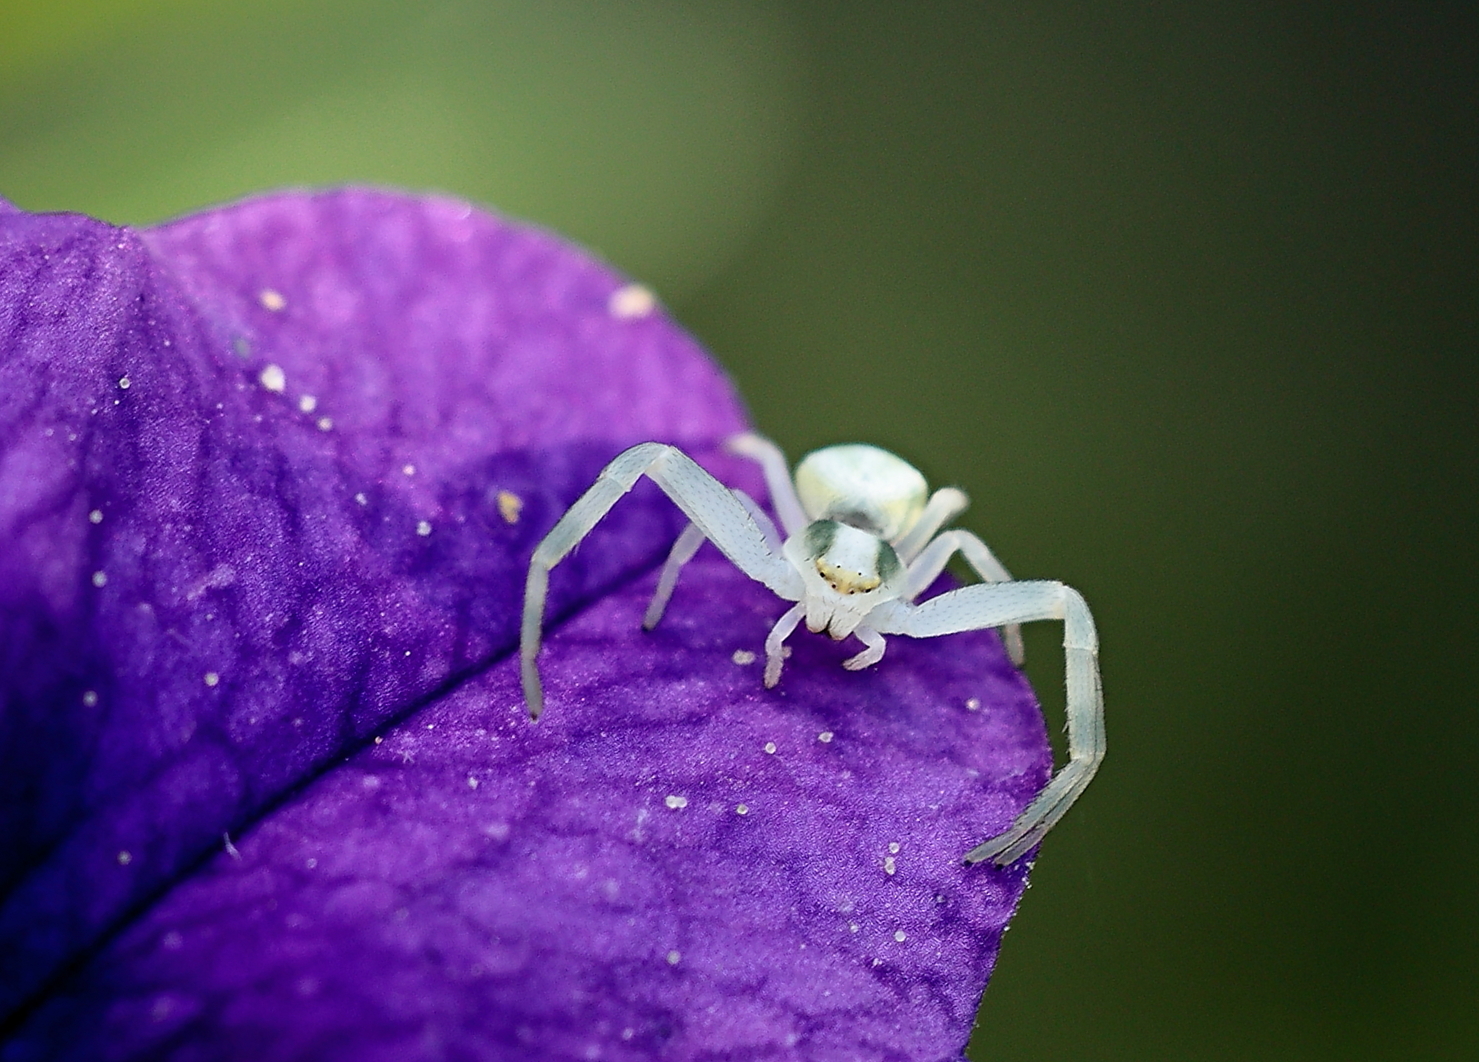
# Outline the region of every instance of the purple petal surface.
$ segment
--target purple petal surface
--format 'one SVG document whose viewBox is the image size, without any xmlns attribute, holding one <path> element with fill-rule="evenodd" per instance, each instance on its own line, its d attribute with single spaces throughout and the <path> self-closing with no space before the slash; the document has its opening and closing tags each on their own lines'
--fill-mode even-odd
<svg viewBox="0 0 1479 1062">
<path fill-rule="evenodd" d="M 0 737 L 0 1015 L 116 921 L 291 786 L 460 674 L 512 645 L 527 553 L 614 453 L 649 436 L 702 446 L 744 425 L 738 404 L 718 370 L 663 314 L 618 318 L 608 306 L 622 279 L 549 235 L 495 220 L 460 203 L 350 192 L 260 199 L 139 234 L 73 215 L 0 214 L 0 635 L 4 681 Z M 679 525 L 671 505 L 650 491 L 615 515 L 608 543 L 582 552 L 552 611 L 566 609 L 658 557 Z M 499 509 L 500 490 L 523 502 L 514 523 Z"/>
<path fill-rule="evenodd" d="M 1031 693 L 989 632 L 919 643 L 895 638 L 882 665 L 859 675 L 839 668 L 848 648 L 801 633 L 779 689 L 765 691 L 752 661 L 782 604 L 705 548 L 656 633 L 639 631 L 651 576 L 682 520 L 657 490 L 639 487 L 554 574 L 545 667 L 549 712 L 537 728 L 526 722 L 511 659 L 527 558 L 537 540 L 618 449 L 645 438 L 674 440 L 753 493 L 754 468 L 712 454 L 744 418 L 722 375 L 664 315 L 618 297 L 623 280 L 555 239 L 449 202 L 356 191 L 259 199 L 141 234 L 76 217 L 0 212 L 0 778 L 0 1014 L 8 1014 L 2 1058 L 737 1058 L 958 1058 L 1026 868 L 963 867 L 961 853 L 1006 826 L 1048 777 L 1049 749 Z"/>
<path fill-rule="evenodd" d="M 63 1058 L 320 1059 L 958 1058 L 1026 868 L 964 867 L 962 853 L 1006 825 L 1047 778 L 1042 722 L 1030 693 L 989 634 L 893 645 L 887 667 L 856 675 L 842 671 L 843 646 L 802 636 L 779 688 L 764 691 L 758 663 L 736 664 L 734 651 L 758 652 L 779 603 L 706 549 L 657 632 L 644 635 L 639 623 L 654 581 L 645 578 L 598 603 L 554 634 L 548 646 L 549 712 L 537 727 L 526 722 L 514 660 L 497 665 L 316 782 L 161 903 L 102 954 L 27 1030 Z"/>
</svg>

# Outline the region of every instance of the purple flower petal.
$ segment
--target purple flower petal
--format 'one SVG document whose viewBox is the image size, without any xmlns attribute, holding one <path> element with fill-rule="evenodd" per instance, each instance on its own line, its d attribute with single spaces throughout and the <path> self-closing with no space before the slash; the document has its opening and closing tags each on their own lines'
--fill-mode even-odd
<svg viewBox="0 0 1479 1062">
<path fill-rule="evenodd" d="M 979 995 L 1026 871 L 963 867 L 960 854 L 1009 821 L 1046 778 L 1041 721 L 1030 695 L 989 634 L 894 645 L 888 667 L 857 676 L 841 671 L 842 647 L 803 637 L 780 689 L 764 692 L 757 663 L 736 664 L 734 652 L 757 651 L 778 604 L 710 551 L 692 567 L 664 626 L 649 636 L 639 630 L 652 579 L 626 586 L 554 634 L 548 650 L 550 713 L 536 728 L 527 724 L 512 660 L 474 680 L 314 784 L 184 885 L 104 953 L 37 1024 L 31 1035 L 68 1047 L 61 1057 L 347 1058 L 524 1058 L 771 1057 L 793 1047 L 809 1058 L 952 1058 L 963 1048 Z"/>
<path fill-rule="evenodd" d="M 620 447 L 651 436 L 705 442 L 743 424 L 724 380 L 689 339 L 659 315 L 621 320 L 607 306 L 621 280 L 546 235 L 495 221 L 461 204 L 355 193 L 263 199 L 140 234 L 75 216 L 5 215 L 0 231 L 0 437 L 4 446 L 0 617 L 6 697 L 1 768 L 5 904 L 0 910 L 0 1005 L 8 1009 L 65 960 L 239 824 L 390 718 L 511 645 L 528 548 Z M 617 515 L 616 544 L 584 552 L 564 606 L 651 562 L 674 532 L 672 507 L 650 498 Z M 512 523 L 499 508 L 499 490 L 523 502 Z"/>
<path fill-rule="evenodd" d="M 815 1058 L 957 1056 L 1025 871 L 961 866 L 960 854 L 1008 824 L 1048 775 L 1047 743 L 1030 693 L 989 633 L 893 646 L 877 670 L 841 671 L 842 647 L 804 635 L 775 692 L 735 651 L 757 652 L 780 603 L 705 550 L 655 634 L 638 630 L 651 580 L 629 578 L 658 561 L 681 521 L 658 491 L 639 488 L 553 576 L 550 621 L 585 610 L 551 634 L 545 659 L 549 715 L 529 726 L 507 659 L 512 644 L 529 550 L 608 458 L 637 439 L 669 438 L 700 454 L 744 422 L 726 382 L 694 345 L 606 270 L 548 237 L 444 201 L 345 192 L 261 199 L 140 234 L 79 217 L 0 215 L 0 690 L 1 1008 L 16 1029 L 4 1057 L 409 1058 L 768 1057 L 794 1047 Z"/>
</svg>

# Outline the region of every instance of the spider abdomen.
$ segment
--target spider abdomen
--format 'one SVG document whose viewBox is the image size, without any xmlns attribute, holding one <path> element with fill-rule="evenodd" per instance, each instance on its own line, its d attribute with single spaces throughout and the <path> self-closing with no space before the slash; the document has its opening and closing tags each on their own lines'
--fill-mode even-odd
<svg viewBox="0 0 1479 1062">
<path fill-rule="evenodd" d="M 917 521 L 928 500 L 928 483 L 918 470 L 890 452 L 864 444 L 847 444 L 828 447 L 811 453 L 800 462 L 795 471 L 796 492 L 807 516 L 812 520 L 829 520 L 873 533 L 895 542 Z"/>
</svg>

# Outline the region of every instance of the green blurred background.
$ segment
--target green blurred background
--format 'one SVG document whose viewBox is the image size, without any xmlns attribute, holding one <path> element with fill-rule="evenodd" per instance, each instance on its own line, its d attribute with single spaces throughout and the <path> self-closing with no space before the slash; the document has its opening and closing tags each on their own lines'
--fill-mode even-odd
<svg viewBox="0 0 1479 1062">
<path fill-rule="evenodd" d="M 359 181 L 448 191 L 561 230 L 648 282 L 732 372 L 762 428 L 795 454 L 832 440 L 865 439 L 896 449 L 977 500 L 967 519 L 1019 575 L 1063 578 L 1086 592 L 1102 628 L 1111 756 L 1087 796 L 1049 840 L 987 996 L 971 1050 L 978 1059 L 1479 1059 L 1479 714 L 1473 677 L 1476 639 L 1476 187 L 1479 183 L 1479 25 L 1474 4 L 1055 4 L 529 0 L 110 0 L 0 1 L 0 194 L 31 210 L 71 209 L 140 224 L 272 186 Z M 1056 631 L 1030 639 L 1031 671 L 1051 713 L 1062 712 Z"/>
</svg>

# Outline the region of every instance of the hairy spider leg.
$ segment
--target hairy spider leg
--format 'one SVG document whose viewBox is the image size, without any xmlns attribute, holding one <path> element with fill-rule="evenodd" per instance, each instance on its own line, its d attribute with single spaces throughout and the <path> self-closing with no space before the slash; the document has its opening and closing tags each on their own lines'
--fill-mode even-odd
<svg viewBox="0 0 1479 1062">
<path fill-rule="evenodd" d="M 730 436 L 724 444 L 731 453 L 750 458 L 760 464 L 772 503 L 787 537 L 801 533 L 810 522 L 801 504 L 784 454 L 772 441 L 754 433 L 745 432 Z"/>
<path fill-rule="evenodd" d="M 929 637 L 1043 620 L 1061 620 L 1065 626 L 1066 698 L 1069 760 L 1007 830 L 974 848 L 964 856 L 968 864 L 990 859 L 1000 867 L 1014 862 L 1042 840 L 1089 784 L 1105 754 L 1102 687 L 1097 662 L 1097 635 L 1090 610 L 1079 592 L 1056 581 L 1016 581 L 973 585 L 938 596 L 915 607 L 901 601 L 884 603 L 870 617 L 871 625 L 879 632 Z"/>
<path fill-rule="evenodd" d="M 780 617 L 769 632 L 765 641 L 766 663 L 764 674 L 764 684 L 766 688 L 773 688 L 779 682 L 784 660 L 784 642 L 795 629 L 805 614 L 805 604 L 797 604 Z"/>
<path fill-rule="evenodd" d="M 969 499 L 965 493 L 955 488 L 946 487 L 934 492 L 920 516 L 908 531 L 893 544 L 897 556 L 906 566 L 912 562 L 945 523 L 957 516 L 969 506 Z"/>
<path fill-rule="evenodd" d="M 702 530 L 695 524 L 689 523 L 674 544 L 663 566 L 656 589 L 644 616 L 642 625 L 645 630 L 652 631 L 660 621 L 674 591 L 683 567 L 694 557 L 706 538 Z"/>
<path fill-rule="evenodd" d="M 882 635 L 865 622 L 854 629 L 853 634 L 866 645 L 864 650 L 843 662 L 843 667 L 849 670 L 859 670 L 874 665 L 882 659 L 886 648 L 886 641 Z"/>
<path fill-rule="evenodd" d="M 958 551 L 982 580 L 987 583 L 1012 582 L 1012 576 L 980 538 L 969 531 L 957 529 L 942 533 L 931 542 L 908 567 L 908 581 L 903 600 L 910 602 L 931 585 L 944 569 L 951 556 Z M 1019 623 L 1005 625 L 1001 633 L 1010 659 L 1020 669 L 1026 658 Z"/>
<path fill-rule="evenodd" d="M 772 441 L 755 433 L 745 432 L 729 436 L 723 445 L 732 453 L 751 459 L 760 465 L 773 504 L 788 537 L 800 533 L 809 522 L 800 503 L 784 454 Z M 706 536 L 694 525 L 689 525 L 675 543 L 661 573 L 658 585 L 643 621 L 644 629 L 653 630 L 664 613 L 684 566 L 693 558 Z M 779 552 L 782 542 L 774 523 L 746 492 L 734 488 L 734 492 L 766 534 L 767 541 L 774 552 Z"/>
<path fill-rule="evenodd" d="M 655 482 L 723 554 L 742 571 L 786 600 L 800 600 L 804 589 L 798 572 L 768 547 L 765 533 L 736 495 L 674 446 L 644 442 L 625 451 L 610 462 L 594 483 L 559 520 L 533 553 L 528 574 L 521 632 L 521 671 L 525 698 L 532 719 L 537 719 L 543 710 L 542 686 L 536 662 L 540 644 L 549 573 L 644 474 Z"/>
<path fill-rule="evenodd" d="M 706 538 L 702 530 L 695 524 L 690 523 L 675 542 L 663 567 L 654 595 L 644 616 L 643 628 L 650 631 L 659 623 L 675 589 L 683 568 L 694 556 Z M 782 544 L 779 534 L 770 518 L 748 494 L 734 487 L 732 492 L 759 526 L 771 551 L 779 554 Z"/>
</svg>

